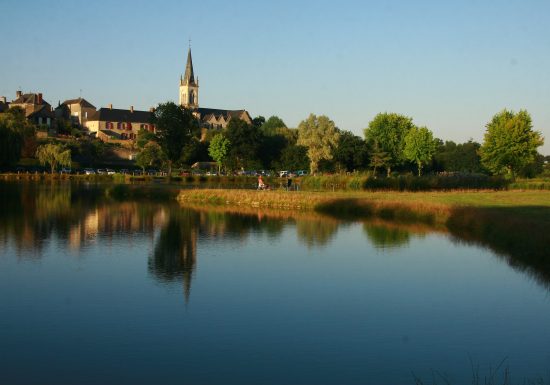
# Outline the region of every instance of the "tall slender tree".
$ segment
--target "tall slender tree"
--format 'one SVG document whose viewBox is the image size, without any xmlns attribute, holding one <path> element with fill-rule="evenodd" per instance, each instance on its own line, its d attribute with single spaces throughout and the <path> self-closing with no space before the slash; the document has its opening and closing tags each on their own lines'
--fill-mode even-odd
<svg viewBox="0 0 550 385">
<path fill-rule="evenodd" d="M 421 176 L 423 167 L 426 163 L 430 162 L 436 150 L 436 141 L 434 140 L 432 132 L 427 127 L 412 127 L 407 134 L 405 138 L 404 156 L 410 161 L 416 163 L 418 168 L 418 176 Z"/>
</svg>

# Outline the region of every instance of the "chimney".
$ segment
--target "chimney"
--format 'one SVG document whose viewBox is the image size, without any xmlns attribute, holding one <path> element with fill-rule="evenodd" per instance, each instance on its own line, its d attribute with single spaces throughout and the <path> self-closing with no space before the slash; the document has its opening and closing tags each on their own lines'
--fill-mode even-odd
<svg viewBox="0 0 550 385">
<path fill-rule="evenodd" d="M 22 91 L 18 90 L 17 92 L 16 90 L 16 99 L 21 97 L 22 95 Z"/>
<path fill-rule="evenodd" d="M 37 99 L 37 104 L 40 105 L 41 105 L 43 101 L 42 94 L 43 93 L 38 93 L 37 96 L 38 96 Z"/>
<path fill-rule="evenodd" d="M 0 102 L 5 103 L 6 103 L 7 100 L 5 96 L 1 96 L 0 98 Z"/>
<path fill-rule="evenodd" d="M 134 111 L 134 106 L 130 106 L 130 112 L 133 113 Z"/>
<path fill-rule="evenodd" d="M 111 111 L 112 109 L 112 104 L 109 104 L 108 107 Z"/>
<path fill-rule="evenodd" d="M 155 108 L 153 107 L 152 106 L 149 110 L 149 112 L 154 113 L 155 112 Z"/>
</svg>

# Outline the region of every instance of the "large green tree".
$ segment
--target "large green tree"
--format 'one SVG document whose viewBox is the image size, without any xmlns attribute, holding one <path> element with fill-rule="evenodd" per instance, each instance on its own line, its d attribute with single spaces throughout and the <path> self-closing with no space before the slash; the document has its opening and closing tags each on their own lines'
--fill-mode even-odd
<svg viewBox="0 0 550 385">
<path fill-rule="evenodd" d="M 155 110 L 153 115 L 152 122 L 156 127 L 157 141 L 161 147 L 166 157 L 168 169 L 168 175 L 170 178 L 173 164 L 181 159 L 184 147 L 188 144 L 192 137 L 200 130 L 198 121 L 193 114 L 192 110 L 179 106 L 172 102 L 160 104 Z"/>
<path fill-rule="evenodd" d="M 208 153 L 217 164 L 218 166 L 218 173 L 221 172 L 221 169 L 228 155 L 230 147 L 230 142 L 223 134 L 219 133 L 213 137 L 211 141 L 208 149 Z"/>
<path fill-rule="evenodd" d="M 227 165 L 234 169 L 253 169 L 260 165 L 259 154 L 263 138 L 259 128 L 244 121 L 239 119 L 231 119 L 226 127 L 225 136 L 231 144 L 227 160 Z"/>
<path fill-rule="evenodd" d="M 70 149 L 66 149 L 63 145 L 57 144 L 47 143 L 49 144 L 42 145 L 37 148 L 36 155 L 40 163 L 45 166 L 49 165 L 51 169 L 51 173 L 53 174 L 59 165 L 69 167 L 71 166 L 71 153 Z"/>
<path fill-rule="evenodd" d="M 480 149 L 481 160 L 483 165 L 495 174 L 507 174 L 513 177 L 521 169 L 530 163 L 534 161 L 537 154 L 537 147 L 543 145 L 544 141 L 540 133 L 533 130 L 532 122 L 530 114 L 525 110 L 521 110 L 517 113 L 505 109 L 495 115 L 487 125 L 483 143 Z"/>
<path fill-rule="evenodd" d="M 380 113 L 369 123 L 369 127 L 364 130 L 365 139 L 370 143 L 378 143 L 380 150 L 386 153 L 388 157 L 386 164 L 387 175 L 390 176 L 392 168 L 401 165 L 405 160 L 404 153 L 405 141 L 405 137 L 409 131 L 414 125 L 411 118 L 395 113 Z"/>
<path fill-rule="evenodd" d="M 418 176 L 421 176 L 423 167 L 426 163 L 430 162 L 436 150 L 436 141 L 434 140 L 432 132 L 427 127 L 412 127 L 405 137 L 404 155 L 406 159 L 417 164 L 418 170 Z"/>
<path fill-rule="evenodd" d="M 337 146 L 340 135 L 333 121 L 323 115 L 318 117 L 311 113 L 308 118 L 301 122 L 298 127 L 298 139 L 297 144 L 306 147 L 308 156 L 310 161 L 310 171 L 313 175 L 318 171 L 319 163 L 322 159 L 331 160 L 333 156 L 333 149 Z"/>
</svg>

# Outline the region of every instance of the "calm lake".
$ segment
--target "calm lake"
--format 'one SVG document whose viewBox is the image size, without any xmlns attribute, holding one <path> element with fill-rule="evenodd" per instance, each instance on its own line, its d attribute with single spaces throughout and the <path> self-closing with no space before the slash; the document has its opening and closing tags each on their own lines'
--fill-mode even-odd
<svg viewBox="0 0 550 385">
<path fill-rule="evenodd" d="M 409 224 L 405 226 L 381 221 L 347 222 L 313 213 L 265 212 L 250 209 L 240 213 L 221 208 L 184 208 L 174 202 L 148 200 L 114 200 L 101 185 L 5 183 L 0 184 L 0 384 L 415 384 L 415 376 L 426 383 L 472 384 L 472 376 L 479 373 L 480 384 L 495 371 L 500 384 L 508 369 L 513 383 L 550 378 L 550 286 L 547 273 L 525 264 L 516 258 L 447 233 Z"/>
</svg>

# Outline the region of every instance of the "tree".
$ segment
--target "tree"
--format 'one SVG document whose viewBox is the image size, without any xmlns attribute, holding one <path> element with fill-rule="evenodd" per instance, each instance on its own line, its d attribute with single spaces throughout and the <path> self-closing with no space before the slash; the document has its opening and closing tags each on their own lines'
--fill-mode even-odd
<svg viewBox="0 0 550 385">
<path fill-rule="evenodd" d="M 177 105 L 171 101 L 158 105 L 154 112 L 152 122 L 156 126 L 157 134 L 157 140 L 165 155 L 167 160 L 168 172 L 168 176 L 171 177 L 172 165 L 180 160 L 184 146 L 190 141 L 192 136 L 200 130 L 198 123 L 191 110 Z"/>
<path fill-rule="evenodd" d="M 371 152 L 371 160 L 369 164 L 373 169 L 373 174 L 376 179 L 376 171 L 378 167 L 386 167 L 386 166 L 390 159 L 389 155 L 380 148 L 377 141 L 374 141 Z"/>
<path fill-rule="evenodd" d="M 368 158 L 368 150 L 366 142 L 360 137 L 349 131 L 340 131 L 340 136 L 338 142 L 338 144 L 334 150 L 333 155 L 334 160 L 339 166 L 347 171 L 351 171 L 364 168 L 367 164 Z"/>
<path fill-rule="evenodd" d="M 142 149 L 146 146 L 145 145 L 152 141 L 156 140 L 156 135 L 152 132 L 147 129 L 143 128 L 140 128 L 138 132 L 137 137 L 136 144 L 138 148 Z"/>
<path fill-rule="evenodd" d="M 493 173 L 498 174 L 502 174 L 506 173 L 513 178 L 516 172 L 530 163 L 534 161 L 537 154 L 537 147 L 543 145 L 544 141 L 540 133 L 532 130 L 532 123 L 530 114 L 525 110 L 521 110 L 517 113 L 505 109 L 499 113 L 497 113 L 487 125 L 483 143 L 480 149 L 480 153 L 482 164 Z"/>
<path fill-rule="evenodd" d="M 414 126 L 411 118 L 394 113 L 380 113 L 369 123 L 369 127 L 364 130 L 365 139 L 371 143 L 377 142 L 381 150 L 387 154 L 388 160 L 385 165 L 388 177 L 391 173 L 391 169 L 396 166 L 401 165 L 405 160 L 403 152 L 405 145 L 405 137 L 410 129 Z"/>
<path fill-rule="evenodd" d="M 308 168 L 309 164 L 309 160 L 307 154 L 307 147 L 301 146 L 294 144 L 290 144 L 281 151 L 281 155 L 279 160 L 275 160 L 273 164 L 275 169 L 286 170 L 304 170 Z"/>
<path fill-rule="evenodd" d="M 142 168 L 143 172 L 145 172 L 145 168 L 153 166 L 157 167 L 161 165 L 165 158 L 165 156 L 161 148 L 157 143 L 153 142 L 148 142 L 138 154 L 135 161 L 138 166 Z"/>
<path fill-rule="evenodd" d="M 229 152 L 230 146 L 230 141 L 226 138 L 225 138 L 223 134 L 219 133 L 214 136 L 211 141 L 208 150 L 209 155 L 217 162 L 218 166 L 218 174 L 221 170 L 221 168 L 226 159 Z"/>
<path fill-rule="evenodd" d="M 436 153 L 434 157 L 435 168 L 441 171 L 453 171 L 473 173 L 479 173 L 484 172 L 479 155 L 480 144 L 470 139 L 468 142 L 457 144 L 452 141 L 447 141 L 443 144 L 439 143 Z"/>
<path fill-rule="evenodd" d="M 23 142 L 22 136 L 9 120 L 4 118 L 6 114 L 2 114 L 2 119 L 0 119 L 0 166 L 5 166 L 12 165 L 18 162 L 21 156 L 21 150 Z"/>
<path fill-rule="evenodd" d="M 182 151 L 181 163 L 185 165 L 191 165 L 197 162 L 208 162 L 212 160 L 208 153 L 209 143 L 206 141 L 202 141 L 196 137 L 192 137 L 190 141 L 185 145 Z"/>
<path fill-rule="evenodd" d="M 318 117 L 311 113 L 308 118 L 300 123 L 298 129 L 298 139 L 297 144 L 307 148 L 307 154 L 310 160 L 310 170 L 313 175 L 318 171 L 319 162 L 323 159 L 329 160 L 332 159 L 332 151 L 337 145 L 340 136 L 334 122 L 324 115 Z"/>
<path fill-rule="evenodd" d="M 227 164 L 234 169 L 249 168 L 253 168 L 259 165 L 259 152 L 263 138 L 263 136 L 258 128 L 253 125 L 249 125 L 245 121 L 238 119 L 231 119 L 226 128 L 225 136 L 229 141 L 231 145 L 228 153 Z"/>
<path fill-rule="evenodd" d="M 47 164 L 50 166 L 52 175 L 54 173 L 58 165 L 69 167 L 71 166 L 71 151 L 60 144 L 53 144 L 49 143 L 44 145 L 38 146 L 36 154 L 38 159 L 41 164 L 45 166 Z"/>
<path fill-rule="evenodd" d="M 266 122 L 265 117 L 261 116 L 260 116 L 253 118 L 252 123 L 252 124 L 258 128 L 259 128 Z"/>
<path fill-rule="evenodd" d="M 8 165 L 16 163 L 22 157 L 29 158 L 34 156 L 37 148 L 36 135 L 36 127 L 27 120 L 25 116 L 25 111 L 19 107 L 13 107 L 0 115 L 0 165 Z"/>
<path fill-rule="evenodd" d="M 280 118 L 276 116 L 271 116 L 265 123 L 261 125 L 261 130 L 264 135 L 274 135 L 278 133 L 278 129 L 283 128 L 287 128 L 287 127 L 283 120 Z"/>
<path fill-rule="evenodd" d="M 409 160 L 416 163 L 418 167 L 418 176 L 421 176 L 423 165 L 430 162 L 436 150 L 436 141 L 434 140 L 432 132 L 427 127 L 412 127 L 407 134 L 405 138 L 404 156 Z"/>
</svg>

